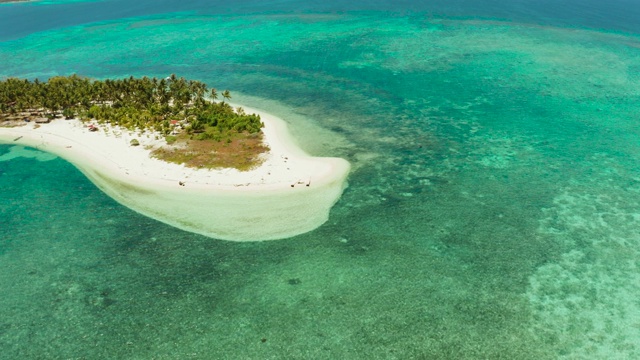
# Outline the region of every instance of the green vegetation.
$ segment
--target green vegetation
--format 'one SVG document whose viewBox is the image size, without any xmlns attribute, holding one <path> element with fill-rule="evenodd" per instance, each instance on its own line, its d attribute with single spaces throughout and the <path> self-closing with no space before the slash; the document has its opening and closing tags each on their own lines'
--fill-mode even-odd
<svg viewBox="0 0 640 360">
<path fill-rule="evenodd" d="M 205 163 L 201 160 L 195 163 L 184 162 L 187 166 L 210 167 L 226 166 L 248 168 L 257 163 L 258 155 L 268 149 L 261 144 L 263 124 L 257 114 L 246 114 L 242 108 L 235 109 L 224 101 L 232 98 L 230 92 L 224 89 L 221 102 L 215 102 L 219 95 L 215 88 L 210 89 L 202 82 L 172 76 L 162 79 L 143 77 L 99 81 L 75 75 L 54 77 L 46 81 L 11 78 L 0 81 L 0 121 L 12 125 L 36 119 L 78 118 L 84 121 L 95 121 L 123 127 L 131 131 L 149 130 L 161 133 L 174 148 L 153 152 L 168 161 L 179 161 L 186 158 L 185 153 L 203 153 L 203 148 L 208 152 L 204 158 L 215 159 L 214 153 L 221 152 L 221 147 L 239 149 L 244 151 L 239 157 L 243 159 L 242 165 L 224 160 L 222 164 L 215 161 Z M 206 96 L 214 101 L 207 101 Z"/>
<path fill-rule="evenodd" d="M 223 101 L 218 103 L 206 101 L 205 97 L 209 91 L 204 83 L 177 77 L 173 75 L 165 79 L 142 77 L 99 81 L 74 75 L 67 77 L 53 77 L 44 82 L 13 78 L 0 81 L 0 114 L 18 114 L 22 112 L 36 113 L 52 118 L 63 116 L 67 118 L 95 119 L 131 129 L 152 129 L 167 135 L 173 131 L 178 120 L 189 133 L 200 133 L 199 139 L 211 138 L 230 131 L 240 132 L 258 133 L 262 126 L 259 116 L 254 114 L 245 114 L 242 110 L 236 111 L 227 103 Z M 226 99 L 232 98 L 226 89 L 221 95 Z M 215 100 L 218 91 L 211 88 L 210 93 Z"/>
<path fill-rule="evenodd" d="M 177 136 L 171 135 L 169 135 L 165 137 L 166 142 L 170 145 L 175 143 L 177 140 Z"/>
</svg>

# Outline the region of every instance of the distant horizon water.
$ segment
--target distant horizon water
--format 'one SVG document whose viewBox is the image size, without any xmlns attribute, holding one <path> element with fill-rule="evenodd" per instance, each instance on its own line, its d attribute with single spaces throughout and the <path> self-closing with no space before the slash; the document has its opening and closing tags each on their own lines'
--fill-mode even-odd
<svg viewBox="0 0 640 360">
<path fill-rule="evenodd" d="M 263 109 L 288 121 L 303 148 L 314 155 L 343 157 L 353 164 L 348 187 L 323 226 L 307 234 L 272 242 L 236 243 L 211 239 L 175 229 L 137 214 L 104 195 L 71 164 L 35 150 L 0 144 L 0 331 L 1 358 L 37 358 L 404 359 L 631 359 L 640 357 L 640 164 L 640 7 L 627 1 L 566 3 L 513 1 L 393 2 L 336 1 L 316 3 L 295 0 L 274 2 L 142 1 L 133 5 L 117 0 L 49 5 L 0 5 L 0 77 L 44 78 L 75 73 L 90 77 L 163 76 L 173 73 L 231 90 L 239 103 Z"/>
</svg>

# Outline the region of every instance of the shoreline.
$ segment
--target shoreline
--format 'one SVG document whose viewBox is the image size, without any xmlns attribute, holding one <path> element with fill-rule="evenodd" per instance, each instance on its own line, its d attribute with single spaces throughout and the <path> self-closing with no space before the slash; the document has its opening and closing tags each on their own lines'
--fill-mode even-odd
<svg viewBox="0 0 640 360">
<path fill-rule="evenodd" d="M 345 159 L 312 157 L 296 146 L 284 120 L 259 110 L 243 106 L 246 112 L 259 114 L 264 125 L 264 141 L 270 148 L 262 165 L 254 169 L 243 172 L 233 169 L 194 169 L 152 158 L 146 146 L 156 146 L 164 142 L 164 138 L 156 139 L 152 133 L 139 134 L 107 125 L 99 125 L 100 131 L 91 132 L 78 120 L 57 119 L 36 129 L 33 124 L 12 128 L 0 128 L 0 143 L 28 146 L 59 156 L 73 164 L 101 190 L 123 205 L 142 214 L 181 229 L 214 238 L 235 241 L 255 241 L 281 239 L 301 234 L 317 228 L 327 220 L 330 209 L 339 199 L 345 187 L 350 165 Z M 138 139 L 141 146 L 130 146 L 129 141 L 134 138 Z M 103 129 L 109 129 L 107 136 Z"/>
</svg>

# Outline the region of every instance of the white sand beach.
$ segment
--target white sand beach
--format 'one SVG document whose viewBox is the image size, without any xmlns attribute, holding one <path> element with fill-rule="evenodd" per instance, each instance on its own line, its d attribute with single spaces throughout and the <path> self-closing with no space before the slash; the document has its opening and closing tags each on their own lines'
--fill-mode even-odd
<svg viewBox="0 0 640 360">
<path fill-rule="evenodd" d="M 184 230 L 215 238 L 236 241 L 256 241 L 286 238 L 315 229 L 327 220 L 330 209 L 340 197 L 345 187 L 350 165 L 344 159 L 311 157 L 296 146 L 283 120 L 264 112 L 243 106 L 247 113 L 258 113 L 264 123 L 265 142 L 270 148 L 261 167 L 244 172 L 233 169 L 210 170 L 189 168 L 151 158 L 149 148 L 160 145 L 165 140 L 151 133 L 142 134 L 99 124 L 99 131 L 92 132 L 80 120 L 56 120 L 38 127 L 31 123 L 21 127 L 0 128 L 0 143 L 24 145 L 57 155 L 72 163 L 103 191 L 122 204 L 140 213 Z M 130 146 L 131 139 L 138 139 L 140 146 Z"/>
</svg>

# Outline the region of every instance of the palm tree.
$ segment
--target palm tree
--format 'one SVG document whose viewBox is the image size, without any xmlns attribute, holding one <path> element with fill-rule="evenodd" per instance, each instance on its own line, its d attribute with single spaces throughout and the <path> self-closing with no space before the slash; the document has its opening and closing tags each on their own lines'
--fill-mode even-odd
<svg viewBox="0 0 640 360">
<path fill-rule="evenodd" d="M 206 93 L 207 89 L 207 85 L 203 83 L 198 81 L 191 81 L 190 79 L 189 83 L 189 87 L 194 99 L 193 103 L 198 107 L 201 107 L 204 103 L 204 97 Z"/>
<path fill-rule="evenodd" d="M 231 96 L 229 90 L 224 90 L 222 94 L 223 98 L 229 100 L 231 99 Z"/>
<path fill-rule="evenodd" d="M 165 105 L 169 103 L 170 95 L 167 89 L 167 80 L 165 79 L 161 79 L 159 83 L 157 88 L 158 100 L 159 101 L 161 105 Z"/>
</svg>

